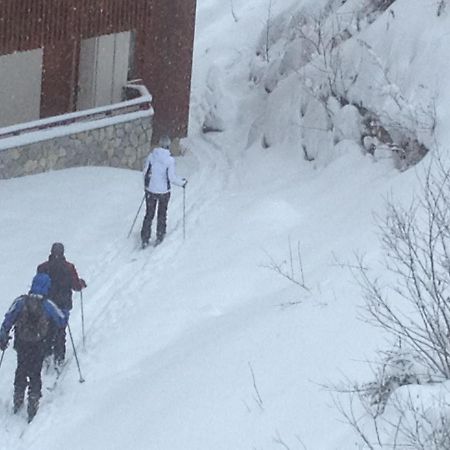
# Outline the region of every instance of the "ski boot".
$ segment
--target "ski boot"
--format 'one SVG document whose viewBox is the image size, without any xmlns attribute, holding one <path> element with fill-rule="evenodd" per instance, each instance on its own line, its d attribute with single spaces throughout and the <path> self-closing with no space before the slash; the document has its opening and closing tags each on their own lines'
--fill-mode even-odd
<svg viewBox="0 0 450 450">
<path fill-rule="evenodd" d="M 31 395 L 29 395 L 28 400 L 28 406 L 27 410 L 28 414 L 28 424 L 32 421 L 36 414 L 39 406 L 39 396 Z"/>
<path fill-rule="evenodd" d="M 24 401 L 24 392 L 14 392 L 13 401 L 13 413 L 16 415 L 23 405 Z"/>
</svg>

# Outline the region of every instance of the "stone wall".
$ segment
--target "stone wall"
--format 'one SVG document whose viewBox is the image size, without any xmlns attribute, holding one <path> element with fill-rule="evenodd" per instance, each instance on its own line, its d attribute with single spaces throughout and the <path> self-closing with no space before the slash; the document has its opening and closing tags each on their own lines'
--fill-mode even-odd
<svg viewBox="0 0 450 450">
<path fill-rule="evenodd" d="M 141 170 L 145 158 L 149 152 L 152 135 L 152 116 L 147 116 L 124 122 L 115 123 L 107 126 L 83 131 L 19 146 L 0 150 L 0 179 L 10 178 L 34 174 L 53 170 L 81 166 L 108 166 Z"/>
</svg>

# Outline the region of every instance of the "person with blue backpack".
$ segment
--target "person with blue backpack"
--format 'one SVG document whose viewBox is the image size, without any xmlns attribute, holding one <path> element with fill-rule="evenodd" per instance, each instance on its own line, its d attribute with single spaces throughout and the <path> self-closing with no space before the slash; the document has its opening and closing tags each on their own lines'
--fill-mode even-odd
<svg viewBox="0 0 450 450">
<path fill-rule="evenodd" d="M 32 421 L 38 410 L 42 387 L 41 372 L 45 354 L 46 344 L 50 323 L 54 323 L 59 328 L 65 327 L 67 323 L 67 316 L 47 297 L 52 283 L 48 274 L 38 273 L 33 279 L 29 292 L 16 298 L 5 315 L 4 320 L 0 328 L 0 350 L 5 351 L 11 338 L 8 334 L 14 325 L 14 348 L 17 354 L 17 366 L 14 381 L 13 412 L 17 413 L 21 408 L 24 402 L 25 392 L 28 386 L 28 422 Z"/>
</svg>

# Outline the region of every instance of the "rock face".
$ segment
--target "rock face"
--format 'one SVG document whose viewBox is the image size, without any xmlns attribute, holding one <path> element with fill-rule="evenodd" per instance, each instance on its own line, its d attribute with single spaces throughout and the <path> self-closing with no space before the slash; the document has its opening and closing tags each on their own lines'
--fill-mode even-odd
<svg viewBox="0 0 450 450">
<path fill-rule="evenodd" d="M 117 123 L 105 127 L 97 128 L 27 144 L 0 150 L 0 179 L 4 179 L 34 174 L 51 170 L 82 166 L 107 166 L 140 170 L 142 169 L 143 162 L 149 151 L 152 134 L 152 117 L 144 117 L 125 122 Z"/>
</svg>

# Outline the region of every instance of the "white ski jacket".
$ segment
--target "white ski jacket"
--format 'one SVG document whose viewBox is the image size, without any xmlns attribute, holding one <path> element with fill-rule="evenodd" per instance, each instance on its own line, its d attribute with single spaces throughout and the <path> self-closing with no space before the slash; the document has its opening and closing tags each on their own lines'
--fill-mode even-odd
<svg viewBox="0 0 450 450">
<path fill-rule="evenodd" d="M 148 186 L 146 186 L 146 190 L 151 193 L 160 194 L 170 192 L 172 183 L 181 187 L 183 187 L 186 181 L 184 178 L 179 178 L 175 172 L 175 160 L 171 155 L 169 150 L 157 146 L 148 156 L 144 165 L 143 173 L 145 178 L 150 165 L 149 180 Z"/>
</svg>

